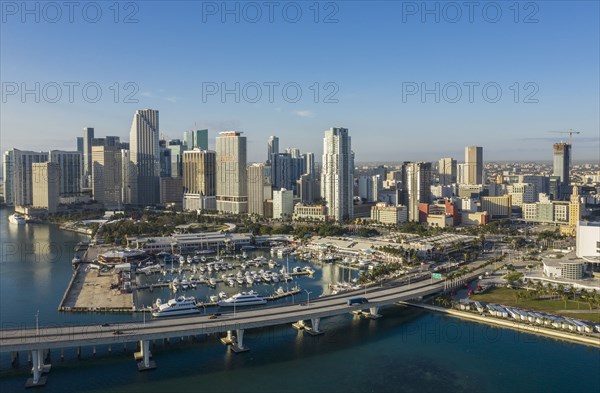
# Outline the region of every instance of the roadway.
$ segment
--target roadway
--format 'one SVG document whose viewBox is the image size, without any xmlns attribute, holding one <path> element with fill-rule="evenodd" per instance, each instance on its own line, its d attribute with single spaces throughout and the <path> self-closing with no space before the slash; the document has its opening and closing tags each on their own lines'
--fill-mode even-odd
<svg viewBox="0 0 600 393">
<path fill-rule="evenodd" d="M 230 330 L 247 329 L 292 323 L 305 320 L 335 316 L 358 310 L 366 310 L 372 307 L 381 307 L 395 303 L 441 292 L 445 285 L 444 281 L 431 280 L 428 271 L 406 283 L 390 282 L 380 287 L 372 287 L 367 290 L 360 290 L 316 298 L 310 302 L 246 309 L 224 312 L 217 319 L 211 319 L 209 314 L 167 318 L 149 319 L 143 322 L 115 323 L 104 326 L 98 324 L 73 326 L 49 326 L 25 329 L 0 329 L 0 352 L 5 352 L 125 343 L 143 340 L 151 340 L 226 332 Z M 483 273 L 485 269 L 479 268 L 465 277 L 453 280 L 454 286 L 458 285 Z M 353 297 L 366 297 L 370 302 L 360 305 L 348 306 L 346 300 Z"/>
<path fill-rule="evenodd" d="M 180 317 L 150 319 L 144 322 L 121 323 L 102 326 L 98 324 L 74 326 L 53 326 L 40 327 L 39 332 L 34 329 L 4 329 L 0 331 L 0 352 L 61 348 L 79 346 L 101 345 L 121 343 L 142 340 L 149 340 L 224 332 L 230 330 L 255 328 L 296 322 L 302 320 L 340 315 L 356 310 L 384 306 L 397 302 L 435 293 L 444 289 L 443 281 L 432 281 L 428 278 L 423 281 L 411 282 L 411 285 L 377 287 L 369 289 L 366 296 L 364 290 L 343 293 L 337 295 L 317 298 L 309 302 L 240 310 L 224 313 L 216 319 L 209 319 L 209 314 Z M 369 303 L 361 305 L 347 306 L 346 299 L 359 296 L 368 298 Z M 117 330 L 121 334 L 114 334 Z"/>
</svg>

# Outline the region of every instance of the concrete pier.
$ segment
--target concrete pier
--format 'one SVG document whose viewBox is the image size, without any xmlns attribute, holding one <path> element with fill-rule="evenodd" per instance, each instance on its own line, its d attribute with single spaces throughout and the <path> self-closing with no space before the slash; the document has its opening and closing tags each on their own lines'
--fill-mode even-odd
<svg viewBox="0 0 600 393">
<path fill-rule="evenodd" d="M 149 340 L 140 340 L 140 346 L 141 358 L 142 360 L 137 363 L 138 371 L 146 371 L 151 370 L 156 368 L 156 363 L 150 359 Z"/>
<path fill-rule="evenodd" d="M 43 361 L 43 350 L 32 350 L 31 353 L 32 363 L 33 361 L 32 372 L 33 376 L 26 381 L 25 387 L 27 388 L 43 386 L 47 383 L 47 377 L 42 375 L 49 372 L 51 368 L 51 365 L 45 365 Z"/>
<path fill-rule="evenodd" d="M 369 313 L 365 315 L 366 318 L 373 319 L 378 319 L 382 317 L 383 316 L 378 313 L 379 311 L 379 307 L 370 307 L 369 309 Z"/>
<path fill-rule="evenodd" d="M 311 335 L 315 336 L 324 334 L 324 332 L 320 330 L 319 331 L 320 318 L 312 318 L 311 321 L 311 327 L 305 327 L 305 331 Z"/>
<path fill-rule="evenodd" d="M 234 342 L 234 343 L 231 347 L 231 348 L 235 353 L 239 353 L 249 351 L 249 348 L 243 344 L 244 336 L 244 332 L 246 332 L 242 329 L 237 329 L 236 332 L 236 336 Z"/>
</svg>

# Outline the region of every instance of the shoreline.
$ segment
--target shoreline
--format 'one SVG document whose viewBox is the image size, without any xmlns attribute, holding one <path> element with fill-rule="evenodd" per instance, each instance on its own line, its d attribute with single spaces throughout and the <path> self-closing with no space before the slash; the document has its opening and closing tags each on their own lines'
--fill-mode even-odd
<svg viewBox="0 0 600 393">
<path fill-rule="evenodd" d="M 568 341 L 589 346 L 600 348 L 600 338 L 596 338 L 588 336 L 581 336 L 533 325 L 495 318 L 492 316 L 489 317 L 453 309 L 449 309 L 421 303 L 404 302 L 399 303 L 412 307 L 423 309 L 429 311 L 439 312 L 451 316 L 461 318 L 476 322 L 489 324 L 511 329 L 526 333 L 539 335 Z"/>
</svg>

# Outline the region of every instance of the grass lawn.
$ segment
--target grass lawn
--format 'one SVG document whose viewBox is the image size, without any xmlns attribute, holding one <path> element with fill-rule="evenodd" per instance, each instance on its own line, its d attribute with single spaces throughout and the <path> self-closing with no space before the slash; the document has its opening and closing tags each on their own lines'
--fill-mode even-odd
<svg viewBox="0 0 600 393">
<path fill-rule="evenodd" d="M 472 300 L 487 302 L 526 309 L 554 314 L 568 317 L 596 322 L 600 322 L 600 313 L 571 313 L 559 312 L 559 310 L 589 310 L 588 303 L 578 302 L 569 299 L 566 303 L 560 299 L 556 300 L 538 299 L 521 299 L 517 301 L 516 294 L 517 290 L 503 287 L 497 287 L 489 290 L 482 294 L 478 294 L 471 296 Z"/>
</svg>

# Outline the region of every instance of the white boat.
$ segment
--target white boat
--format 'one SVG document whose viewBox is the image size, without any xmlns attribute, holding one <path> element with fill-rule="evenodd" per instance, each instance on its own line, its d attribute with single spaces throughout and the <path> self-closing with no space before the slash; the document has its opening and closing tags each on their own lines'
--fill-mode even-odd
<svg viewBox="0 0 600 393">
<path fill-rule="evenodd" d="M 226 293 L 224 292 L 219 292 L 218 296 L 220 297 L 218 298 L 222 300 L 227 298 L 228 297 Z"/>
<path fill-rule="evenodd" d="M 199 263 L 200 259 L 198 256 L 199 255 L 194 255 L 194 258 L 193 256 L 192 260 L 194 263 Z"/>
<path fill-rule="evenodd" d="M 187 289 L 189 288 L 189 283 L 187 279 L 183 279 L 181 283 L 182 287 L 182 289 L 186 290 Z"/>
<path fill-rule="evenodd" d="M 26 220 L 24 216 L 18 213 L 15 213 L 7 217 L 10 223 L 18 225 L 24 225 L 26 222 Z"/>
<path fill-rule="evenodd" d="M 308 275 L 313 275 L 315 272 L 315 270 L 308 266 L 306 267 L 305 267 L 302 269 L 310 274 Z"/>
<path fill-rule="evenodd" d="M 192 263 L 192 258 L 189 254 L 186 259 L 186 261 L 188 264 Z"/>
<path fill-rule="evenodd" d="M 215 288 L 217 283 L 216 280 L 214 278 L 210 278 L 208 284 L 209 286 L 214 288 L 214 286 Z"/>
<path fill-rule="evenodd" d="M 219 300 L 218 296 L 216 295 L 212 295 L 209 297 L 210 301 L 210 302 L 215 303 Z"/>
<path fill-rule="evenodd" d="M 224 300 L 219 301 L 217 304 L 222 307 L 233 307 L 234 305 L 237 307 L 242 306 L 259 305 L 266 304 L 267 300 L 260 296 L 254 291 L 248 292 L 242 292 Z"/>
<path fill-rule="evenodd" d="M 152 313 L 153 317 L 160 317 L 180 315 L 198 313 L 199 309 L 197 308 L 196 299 L 193 297 L 187 297 L 181 296 L 177 298 L 169 300 L 166 304 L 161 304 L 157 301 L 156 307 Z"/>
</svg>

